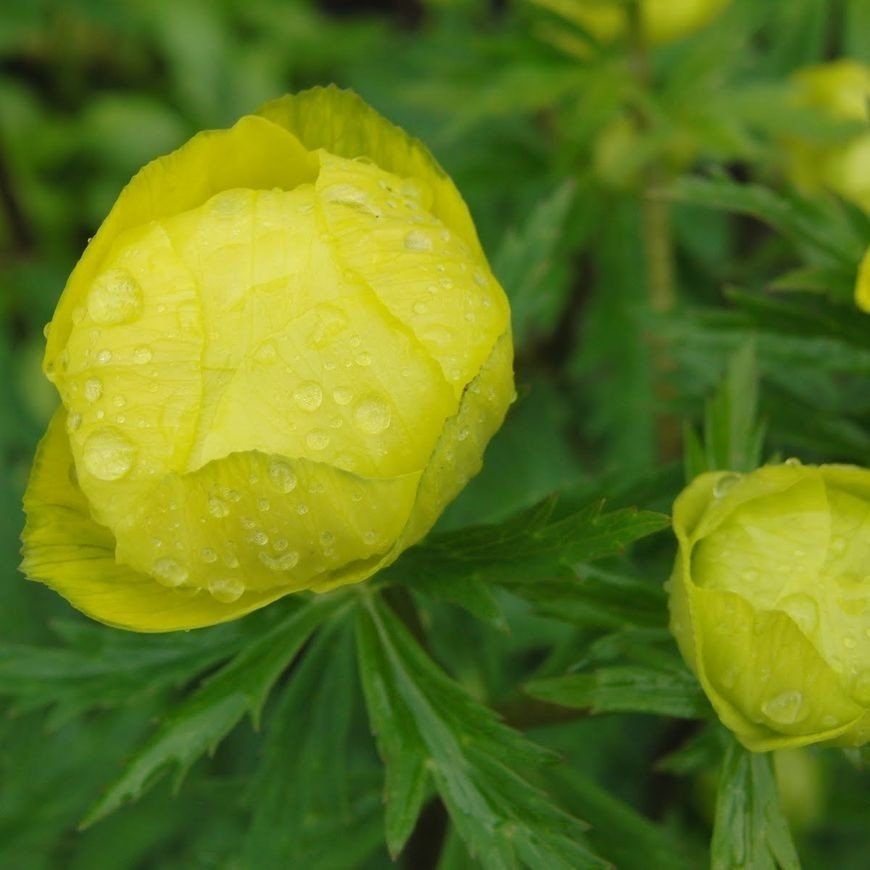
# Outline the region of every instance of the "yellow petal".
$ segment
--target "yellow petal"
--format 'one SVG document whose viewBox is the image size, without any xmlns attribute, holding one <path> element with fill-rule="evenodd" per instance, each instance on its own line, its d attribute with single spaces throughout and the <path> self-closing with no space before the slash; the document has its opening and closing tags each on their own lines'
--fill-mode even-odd
<svg viewBox="0 0 870 870">
<path fill-rule="evenodd" d="M 165 588 L 149 577 L 115 561 L 115 541 L 109 530 L 95 522 L 89 514 L 88 502 L 76 483 L 73 463 L 65 431 L 65 412 L 61 409 L 54 416 L 38 449 L 24 501 L 27 519 L 23 534 L 22 569 L 30 579 L 45 583 L 63 596 L 75 607 L 93 618 L 113 626 L 145 632 L 157 632 L 196 628 L 231 620 L 266 605 L 287 592 L 283 589 L 259 593 L 247 592 L 232 603 L 221 603 L 207 593 L 193 589 L 175 590 Z"/>
<path fill-rule="evenodd" d="M 412 178 L 428 186 L 432 195 L 432 214 L 466 243 L 474 254 L 482 256 L 477 234 L 466 205 L 452 181 L 423 144 L 384 118 L 354 93 L 331 86 L 324 88 L 318 87 L 271 101 L 261 108 L 260 114 L 291 132 L 310 150 L 323 149 L 338 156 L 348 158 L 364 158 L 381 168 L 402 178 Z"/>
<path fill-rule="evenodd" d="M 234 188 L 269 189 L 277 187 L 289 190 L 316 177 L 316 162 L 291 133 L 261 117 L 247 115 L 227 130 L 201 132 L 179 149 L 146 165 L 126 186 L 71 274 L 52 321 L 45 354 L 45 369 L 50 374 L 57 369 L 71 329 L 74 310 L 82 306 L 110 248 L 122 232 L 200 205 L 217 192 Z"/>
</svg>

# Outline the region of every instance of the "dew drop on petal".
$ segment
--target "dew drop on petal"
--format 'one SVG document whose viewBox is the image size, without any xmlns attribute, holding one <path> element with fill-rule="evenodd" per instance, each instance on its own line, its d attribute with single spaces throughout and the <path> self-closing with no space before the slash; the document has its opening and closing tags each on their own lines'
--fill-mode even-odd
<svg viewBox="0 0 870 870">
<path fill-rule="evenodd" d="M 299 561 L 299 554 L 294 551 L 285 552 L 277 556 L 273 556 L 264 551 L 258 554 L 259 559 L 268 569 L 276 571 L 288 571 L 295 567 Z"/>
<path fill-rule="evenodd" d="M 216 562 L 218 558 L 218 554 L 214 549 L 209 547 L 205 547 L 200 551 L 201 558 L 204 563 L 210 564 Z"/>
<path fill-rule="evenodd" d="M 109 427 L 98 430 L 88 437 L 83 448 L 82 458 L 86 470 L 97 479 L 111 481 L 122 478 L 131 470 L 136 454 L 136 447 L 117 429 Z"/>
<path fill-rule="evenodd" d="M 216 518 L 224 518 L 229 514 L 230 510 L 227 504 L 221 499 L 215 496 L 213 496 L 208 499 L 207 508 L 210 515 Z"/>
<path fill-rule="evenodd" d="M 391 424 L 391 412 L 389 406 L 380 398 L 366 398 L 355 407 L 353 419 L 356 426 L 362 431 L 369 434 L 378 434 L 384 432 Z"/>
<path fill-rule="evenodd" d="M 91 287 L 87 300 L 87 309 L 91 319 L 98 323 L 114 324 L 132 321 L 140 315 L 143 302 L 142 290 L 135 278 L 126 269 L 110 269 L 99 276 Z"/>
<path fill-rule="evenodd" d="M 183 566 L 173 559 L 169 558 L 160 558 L 153 563 L 152 568 L 152 574 L 157 581 L 162 585 L 172 588 L 182 585 L 188 579 L 188 571 Z"/>
<path fill-rule="evenodd" d="M 321 386 L 312 380 L 299 385 L 294 391 L 293 398 L 297 405 L 303 410 L 310 412 L 317 410 L 321 405 L 323 396 Z"/>
<path fill-rule="evenodd" d="M 134 349 L 133 354 L 133 359 L 136 364 L 146 364 L 152 360 L 152 352 L 148 347 L 141 346 Z"/>
<path fill-rule="evenodd" d="M 239 579 L 235 578 L 217 578 L 208 582 L 208 591 L 215 600 L 222 603 L 232 603 L 238 600 L 243 594 L 245 590 L 244 583 Z"/>
<path fill-rule="evenodd" d="M 741 475 L 734 473 L 728 473 L 719 478 L 714 485 L 713 492 L 714 497 L 721 498 L 725 496 L 741 479 Z"/>
<path fill-rule="evenodd" d="M 95 402 L 101 398 L 103 391 L 103 386 L 102 381 L 98 378 L 90 378 L 85 381 L 83 393 L 86 399 L 90 402 Z"/>
<path fill-rule="evenodd" d="M 328 433 L 320 429 L 315 429 L 308 433 L 306 437 L 306 443 L 311 450 L 324 450 L 330 445 L 330 437 Z"/>
<path fill-rule="evenodd" d="M 66 428 L 69 433 L 73 433 L 80 428 L 82 421 L 81 415 L 77 413 L 71 413 L 67 419 Z"/>
<path fill-rule="evenodd" d="M 763 702 L 761 708 L 764 715 L 777 724 L 789 725 L 797 722 L 807 714 L 803 709 L 803 696 L 801 692 L 794 690 L 783 692 L 768 699 Z"/>
<path fill-rule="evenodd" d="M 433 243 L 431 237 L 419 230 L 412 230 L 406 234 L 404 241 L 404 245 L 407 250 L 419 252 L 431 251 L 433 248 Z"/>
<path fill-rule="evenodd" d="M 274 460 L 269 463 L 268 470 L 268 477 L 275 489 L 282 493 L 290 493 L 297 487 L 297 478 L 291 467 L 287 463 L 280 460 Z"/>
</svg>

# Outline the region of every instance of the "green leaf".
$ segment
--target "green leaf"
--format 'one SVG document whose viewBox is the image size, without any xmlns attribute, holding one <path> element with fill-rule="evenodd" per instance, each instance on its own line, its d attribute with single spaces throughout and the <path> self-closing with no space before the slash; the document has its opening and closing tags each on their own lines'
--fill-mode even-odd
<svg viewBox="0 0 870 870">
<path fill-rule="evenodd" d="M 612 666 L 585 673 L 578 673 L 532 681 L 526 687 L 526 691 L 536 698 L 570 708 L 589 709 L 593 714 L 632 712 L 691 719 L 705 717 L 709 712 L 709 706 L 694 676 L 685 670 L 675 669 L 669 670 L 636 666 Z"/>
<path fill-rule="evenodd" d="M 746 341 L 729 359 L 724 377 L 718 390 L 706 407 L 703 446 L 696 436 L 687 440 L 685 462 L 687 479 L 691 480 L 701 472 L 714 470 L 750 471 L 760 466 L 765 427 L 757 421 L 759 380 L 755 346 L 754 341 Z"/>
<path fill-rule="evenodd" d="M 687 843 L 676 834 L 650 821 L 607 789 L 601 787 L 578 770 L 564 767 L 555 771 L 551 777 L 554 787 L 570 808 L 589 820 L 591 827 L 587 836 L 597 850 L 610 859 L 621 870 L 648 870 L 653 867 L 671 870 L 689 870 L 693 865 L 687 857 Z"/>
<path fill-rule="evenodd" d="M 667 516 L 654 512 L 625 509 L 604 514 L 600 502 L 560 518 L 553 518 L 557 500 L 550 498 L 500 524 L 478 526 L 434 536 L 424 544 L 409 551 L 386 575 L 425 575 L 429 583 L 448 577 L 472 577 L 494 582 L 507 582 L 514 579 L 528 580 L 562 568 L 620 553 L 628 544 L 666 528 L 670 522 Z"/>
<path fill-rule="evenodd" d="M 752 754 L 732 739 L 727 750 L 720 777 L 713 837 L 711 863 L 713 870 L 731 870 L 736 867 L 752 868 L 756 870 L 799 870 L 800 865 L 780 803 L 769 754 Z"/>
<path fill-rule="evenodd" d="M 171 767 L 177 768 L 179 780 L 198 757 L 207 751 L 212 751 L 247 712 L 256 725 L 260 710 L 273 684 L 317 627 L 347 601 L 344 595 L 319 597 L 303 603 L 269 631 L 252 641 L 190 697 L 168 713 L 158 730 L 132 758 L 122 774 L 88 813 L 81 825 L 85 827 L 139 796 Z"/>
<path fill-rule="evenodd" d="M 216 663 L 231 656 L 247 641 L 269 627 L 262 615 L 256 614 L 254 618 L 197 632 L 160 635 L 141 635 L 78 622 L 58 622 L 55 627 L 68 644 L 64 647 L 42 647 L 19 644 L 0 644 L 0 694 L 16 701 L 10 712 L 15 713 L 50 705 L 54 708 L 49 724 L 54 728 L 71 717 L 91 709 L 131 705 L 144 696 L 154 696 L 167 689 L 182 685 Z"/>
<path fill-rule="evenodd" d="M 511 302 L 511 319 L 515 344 L 520 348 L 531 334 L 549 332 L 560 314 L 568 284 L 564 276 L 558 282 L 553 260 L 575 195 L 574 181 L 566 181 L 537 205 L 520 231 L 509 231 L 493 261 L 493 270 L 500 280 Z"/>
<path fill-rule="evenodd" d="M 750 215 L 768 224 L 793 241 L 806 246 L 837 264 L 850 268 L 857 265 L 866 247 L 866 241 L 841 211 L 826 207 L 823 201 L 809 201 L 783 195 L 761 185 L 737 183 L 726 178 L 709 179 L 683 176 L 668 189 L 667 194 L 677 200 L 726 211 Z"/>
<path fill-rule="evenodd" d="M 382 813 L 376 759 L 352 751 L 351 734 L 358 702 L 352 626 L 344 619 L 327 624 L 316 636 L 270 714 L 260 760 L 250 788 L 250 802 L 254 812 L 245 842 L 245 866 L 285 867 L 298 866 L 357 867 L 382 844 L 380 817 Z"/>
<path fill-rule="evenodd" d="M 476 703 L 427 656 L 393 613 L 378 598 L 369 598 L 358 613 L 358 643 L 361 674 L 372 724 L 388 767 L 403 764 L 401 747 L 405 744 L 433 781 L 458 832 L 473 856 L 486 868 L 512 868 L 523 865 L 552 868 L 581 868 L 606 866 L 583 845 L 583 825 L 558 807 L 541 791 L 516 771 L 524 765 L 539 765 L 552 756 L 500 722 L 492 711 Z M 396 799 L 388 792 L 387 801 Z"/>
</svg>

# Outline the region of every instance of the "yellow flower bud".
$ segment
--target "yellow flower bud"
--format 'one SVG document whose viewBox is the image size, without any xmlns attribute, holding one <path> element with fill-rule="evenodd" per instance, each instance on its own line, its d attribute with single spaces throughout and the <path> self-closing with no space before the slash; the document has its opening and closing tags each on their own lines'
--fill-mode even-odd
<svg viewBox="0 0 870 870">
<path fill-rule="evenodd" d="M 29 577 L 49 584 L 87 614 L 107 623 L 145 632 L 190 628 L 232 619 L 300 589 L 322 591 L 364 580 L 423 536 L 481 463 L 484 449 L 514 397 L 509 309 L 503 292 L 488 268 L 466 206 L 450 180 L 421 144 L 387 122 L 352 93 L 320 88 L 274 101 L 226 130 L 202 132 L 176 152 L 148 164 L 127 186 L 71 275 L 48 331 L 44 368 L 63 401 L 39 449 L 25 499 L 24 570 Z"/>
<path fill-rule="evenodd" d="M 826 143 L 792 140 L 786 144 L 790 159 L 789 169 L 793 182 L 806 193 L 811 195 L 822 189 L 827 189 L 858 206 L 870 215 L 870 114 L 867 107 L 870 100 L 870 66 L 848 59 L 809 67 L 798 72 L 794 77 L 794 96 L 796 105 L 815 110 L 830 121 L 853 122 L 858 131 L 842 141 Z M 862 124 L 868 128 L 864 133 L 857 126 Z"/>
<path fill-rule="evenodd" d="M 868 250 L 863 258 L 858 271 L 855 293 L 855 297 L 857 306 L 870 314 L 870 247 Z"/>
<path fill-rule="evenodd" d="M 823 742 L 857 746 L 870 740 L 870 470 L 845 465 L 807 466 L 791 462 L 741 475 L 725 472 L 705 473 L 694 480 L 676 500 L 673 521 L 680 548 L 670 583 L 671 628 L 686 662 L 693 669 L 723 723 L 752 751 L 767 751 Z"/>
<path fill-rule="evenodd" d="M 731 0 L 640 0 L 640 16 L 645 38 L 653 44 L 662 44 L 678 40 L 704 27 L 720 14 Z M 629 12 L 626 4 L 617 0 L 534 0 L 538 5 L 549 9 L 581 27 L 601 42 L 609 43 L 626 36 L 629 24 Z"/>
</svg>

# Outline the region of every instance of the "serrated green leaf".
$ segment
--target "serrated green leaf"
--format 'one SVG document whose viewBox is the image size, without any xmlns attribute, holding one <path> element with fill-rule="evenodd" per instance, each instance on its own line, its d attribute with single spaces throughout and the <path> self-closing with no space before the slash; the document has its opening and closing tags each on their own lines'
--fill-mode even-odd
<svg viewBox="0 0 870 870">
<path fill-rule="evenodd" d="M 765 427 L 757 421 L 759 381 L 755 342 L 749 340 L 730 356 L 720 387 L 706 405 L 703 446 L 696 437 L 687 441 L 685 463 L 688 481 L 704 471 L 727 470 L 738 472 L 750 471 L 760 466 Z"/>
<path fill-rule="evenodd" d="M 260 614 L 253 619 L 192 633 L 176 633 L 164 635 L 139 635 L 85 623 L 61 622 L 54 627 L 67 643 L 65 647 L 41 647 L 18 644 L 0 644 L 0 695 L 14 699 L 13 713 L 49 706 L 54 708 L 48 725 L 55 728 L 71 717 L 96 707 L 103 708 L 132 704 L 142 697 L 156 695 L 168 688 L 180 686 L 216 663 L 231 656 L 249 639 L 267 628 L 268 624 Z"/>
<path fill-rule="evenodd" d="M 509 231 L 493 261 L 493 270 L 500 280 L 511 302 L 511 320 L 515 344 L 520 348 L 531 334 L 550 331 L 560 312 L 568 285 L 567 280 L 554 281 L 554 258 L 561 235 L 575 195 L 575 183 L 567 180 L 537 205 L 520 231 Z"/>
<path fill-rule="evenodd" d="M 429 658 L 391 611 L 379 599 L 370 598 L 359 612 L 358 629 L 359 658 L 371 717 L 381 744 L 397 746 L 410 737 L 414 753 L 424 752 L 426 766 L 460 836 L 473 856 L 486 868 L 511 868 L 522 866 L 557 868 L 580 868 L 605 866 L 583 844 L 583 827 L 513 769 L 524 764 L 539 764 L 550 755 L 498 721 L 493 712 L 475 702 Z M 397 728 L 386 712 L 399 713 L 401 725 Z"/>
<path fill-rule="evenodd" d="M 731 870 L 736 867 L 746 867 L 755 870 L 799 870 L 800 865 L 780 803 L 772 767 L 770 755 L 751 753 L 732 739 L 727 750 L 720 777 L 717 799 L 715 824 L 711 849 L 711 865 L 714 870 Z"/>
<path fill-rule="evenodd" d="M 502 524 L 479 526 L 434 536 L 424 544 L 408 552 L 388 573 L 387 577 L 424 574 L 431 583 L 443 577 L 474 577 L 495 582 L 505 582 L 509 579 L 531 579 L 555 570 L 619 553 L 630 543 L 666 528 L 670 522 L 668 517 L 659 513 L 629 509 L 602 514 L 600 502 L 561 518 L 551 519 L 556 503 L 554 499 L 548 499 Z"/>
<path fill-rule="evenodd" d="M 321 596 L 303 603 L 269 631 L 252 641 L 190 697 L 168 713 L 158 730 L 132 758 L 121 775 L 82 820 L 82 827 L 87 827 L 128 801 L 134 800 L 171 768 L 176 768 L 180 778 L 196 759 L 207 751 L 212 751 L 247 712 L 256 723 L 261 708 L 275 681 L 318 626 L 347 601 L 345 595 Z"/>
<path fill-rule="evenodd" d="M 351 729 L 357 700 L 353 635 L 346 619 L 329 623 L 316 636 L 270 714 L 260 760 L 250 788 L 250 801 L 253 811 L 244 846 L 245 866 L 284 867 L 356 867 L 381 844 L 379 817 L 380 803 L 374 759 L 361 759 L 351 749 Z M 331 843 L 328 857 L 323 851 Z"/>
<path fill-rule="evenodd" d="M 586 709 L 593 713 L 643 713 L 680 718 L 702 718 L 709 714 L 709 705 L 695 678 L 687 670 L 646 668 L 639 666 L 612 666 L 585 673 L 579 673 L 533 681 L 526 686 L 526 691 L 534 697 L 552 703 L 571 708 Z"/>
<path fill-rule="evenodd" d="M 866 246 L 866 240 L 840 211 L 825 207 L 822 201 L 812 201 L 789 197 L 757 184 L 740 184 L 725 178 L 708 179 L 692 176 L 683 176 L 668 189 L 668 196 L 680 201 L 752 216 L 768 224 L 793 241 L 807 246 L 821 255 L 846 268 L 853 268 L 859 261 Z"/>
</svg>

